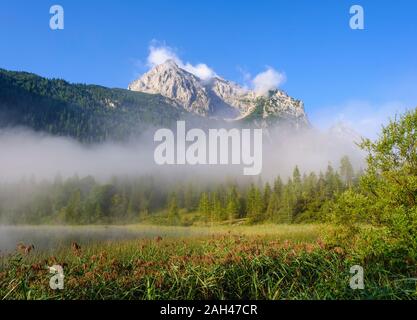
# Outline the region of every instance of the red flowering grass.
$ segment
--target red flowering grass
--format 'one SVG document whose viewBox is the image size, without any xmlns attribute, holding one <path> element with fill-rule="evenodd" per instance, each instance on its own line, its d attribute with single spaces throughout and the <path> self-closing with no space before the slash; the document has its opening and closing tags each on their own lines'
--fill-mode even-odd
<svg viewBox="0 0 417 320">
<path fill-rule="evenodd" d="M 313 242 L 297 242 L 279 239 L 268 236 L 263 237 L 231 234 L 225 234 L 191 239 L 172 239 L 158 238 L 150 240 L 123 241 L 92 246 L 83 246 L 82 250 L 74 253 L 70 246 L 52 256 L 46 256 L 41 253 L 24 256 L 17 253 L 5 258 L 0 270 L 0 298 L 13 299 L 158 299 L 242 299 L 306 299 L 357 298 L 371 296 L 389 298 L 410 296 L 402 288 L 396 289 L 388 272 L 373 275 L 368 273 L 371 282 L 366 286 L 371 291 L 363 292 L 347 290 L 349 281 L 349 267 L 356 261 L 340 248 L 328 248 L 320 239 Z M 49 288 L 50 273 L 48 267 L 57 264 L 63 265 L 65 278 L 64 290 L 56 291 Z"/>
</svg>

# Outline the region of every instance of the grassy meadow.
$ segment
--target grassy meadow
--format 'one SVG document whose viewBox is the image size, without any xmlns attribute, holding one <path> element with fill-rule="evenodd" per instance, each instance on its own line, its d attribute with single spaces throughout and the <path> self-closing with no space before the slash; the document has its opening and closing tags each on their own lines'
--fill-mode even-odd
<svg viewBox="0 0 417 320">
<path fill-rule="evenodd" d="M 35 250 L 27 253 L 17 251 L 0 258 L 0 299 L 412 299 L 416 297 L 415 280 L 415 267 L 402 270 L 388 267 L 383 259 L 360 259 L 338 247 L 329 247 L 321 240 L 321 236 L 330 226 L 316 224 L 294 225 L 265 225 L 252 226 L 172 227 L 130 225 L 127 229 L 155 228 L 172 230 L 179 233 L 193 229 L 193 236 L 179 237 L 158 237 L 145 239 L 108 241 L 82 246 L 78 248 L 71 247 L 71 242 L 52 253 Z M 350 267 L 356 264 L 363 266 L 365 271 L 365 290 L 353 290 L 349 287 Z M 64 267 L 64 290 L 52 290 L 49 285 L 50 275 L 48 267 L 58 264 Z"/>
</svg>

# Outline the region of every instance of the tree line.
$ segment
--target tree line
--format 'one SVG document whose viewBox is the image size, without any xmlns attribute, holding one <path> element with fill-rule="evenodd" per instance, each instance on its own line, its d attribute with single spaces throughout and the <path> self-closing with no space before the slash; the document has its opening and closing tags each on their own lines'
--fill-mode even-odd
<svg viewBox="0 0 417 320">
<path fill-rule="evenodd" d="M 130 223 L 151 220 L 166 224 L 191 224 L 195 221 L 216 222 L 244 219 L 249 223 L 271 222 L 276 223 L 292 223 L 322 221 L 329 202 L 338 195 L 357 184 L 360 172 L 355 172 L 349 159 L 346 155 L 336 170 L 330 163 L 325 172 L 302 174 L 299 168 L 295 167 L 291 176 L 285 179 L 279 176 L 269 181 L 263 182 L 263 180 L 238 182 L 231 179 L 222 183 L 174 180 L 170 181 L 162 177 L 152 176 L 144 176 L 133 178 L 114 178 L 104 184 L 90 176 L 82 178 L 75 176 L 67 179 L 57 176 L 52 182 L 27 179 L 16 183 L 0 184 L 0 220 L 15 223 L 61 223 L 78 224 L 101 223 Z"/>
</svg>

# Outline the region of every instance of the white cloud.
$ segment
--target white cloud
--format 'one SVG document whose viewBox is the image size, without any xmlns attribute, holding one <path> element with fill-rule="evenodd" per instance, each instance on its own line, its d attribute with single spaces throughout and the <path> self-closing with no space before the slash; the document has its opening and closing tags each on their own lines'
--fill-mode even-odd
<svg viewBox="0 0 417 320">
<path fill-rule="evenodd" d="M 286 78 L 284 74 L 277 71 L 274 68 L 268 67 L 266 71 L 262 72 L 257 75 L 251 80 L 252 86 L 255 91 L 260 94 L 266 94 L 270 90 L 278 88 L 281 84 L 285 82 Z"/>
<path fill-rule="evenodd" d="M 203 80 L 208 80 L 216 76 L 216 73 L 210 68 L 205 64 L 201 63 L 194 66 L 189 63 L 183 66 L 185 70 L 186 70 L 191 73 Z"/>
<path fill-rule="evenodd" d="M 151 67 L 162 64 L 168 60 L 172 60 L 176 62 L 177 64 L 181 64 L 182 66 L 182 62 L 176 54 L 170 47 L 164 46 L 158 46 L 158 47 L 151 45 L 149 48 L 149 54 L 147 60 L 148 66 Z"/>
<path fill-rule="evenodd" d="M 161 45 L 151 45 L 149 49 L 149 55 L 147 59 L 148 66 L 151 67 L 162 64 L 168 60 L 173 60 L 178 66 L 195 75 L 203 80 L 208 80 L 216 76 L 216 74 L 213 69 L 212 69 L 205 64 L 201 63 L 194 65 L 188 62 L 184 63 L 178 56 L 173 49 L 167 46 Z"/>
<path fill-rule="evenodd" d="M 184 62 L 178 55 L 172 47 L 153 41 L 149 48 L 149 54 L 147 58 L 147 67 L 152 68 L 163 63 L 168 60 L 172 60 L 181 68 L 193 74 L 204 81 L 210 80 L 217 75 L 215 71 L 206 64 L 204 63 L 193 64 L 189 62 Z M 267 69 L 252 78 L 249 72 L 244 71 L 244 87 L 250 87 L 258 93 L 261 94 L 265 94 L 270 90 L 278 88 L 286 79 L 285 74 L 279 72 L 271 67 L 267 67 Z"/>
</svg>

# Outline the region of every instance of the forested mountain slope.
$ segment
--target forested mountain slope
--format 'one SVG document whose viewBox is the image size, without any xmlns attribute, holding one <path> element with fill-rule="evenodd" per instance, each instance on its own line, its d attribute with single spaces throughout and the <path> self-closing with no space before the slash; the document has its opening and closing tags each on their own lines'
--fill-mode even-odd
<svg viewBox="0 0 417 320">
<path fill-rule="evenodd" d="M 55 135 L 71 137 L 83 142 L 98 142 L 106 140 L 123 140 L 133 134 L 139 133 L 152 125 L 159 126 L 165 126 L 180 118 L 184 118 L 187 112 L 174 106 L 167 98 L 157 95 L 136 92 L 120 89 L 111 89 L 95 85 L 71 84 L 63 80 L 54 79 L 50 80 L 36 75 L 24 72 L 13 72 L 0 69 L 0 127 L 23 126 Z"/>
</svg>

